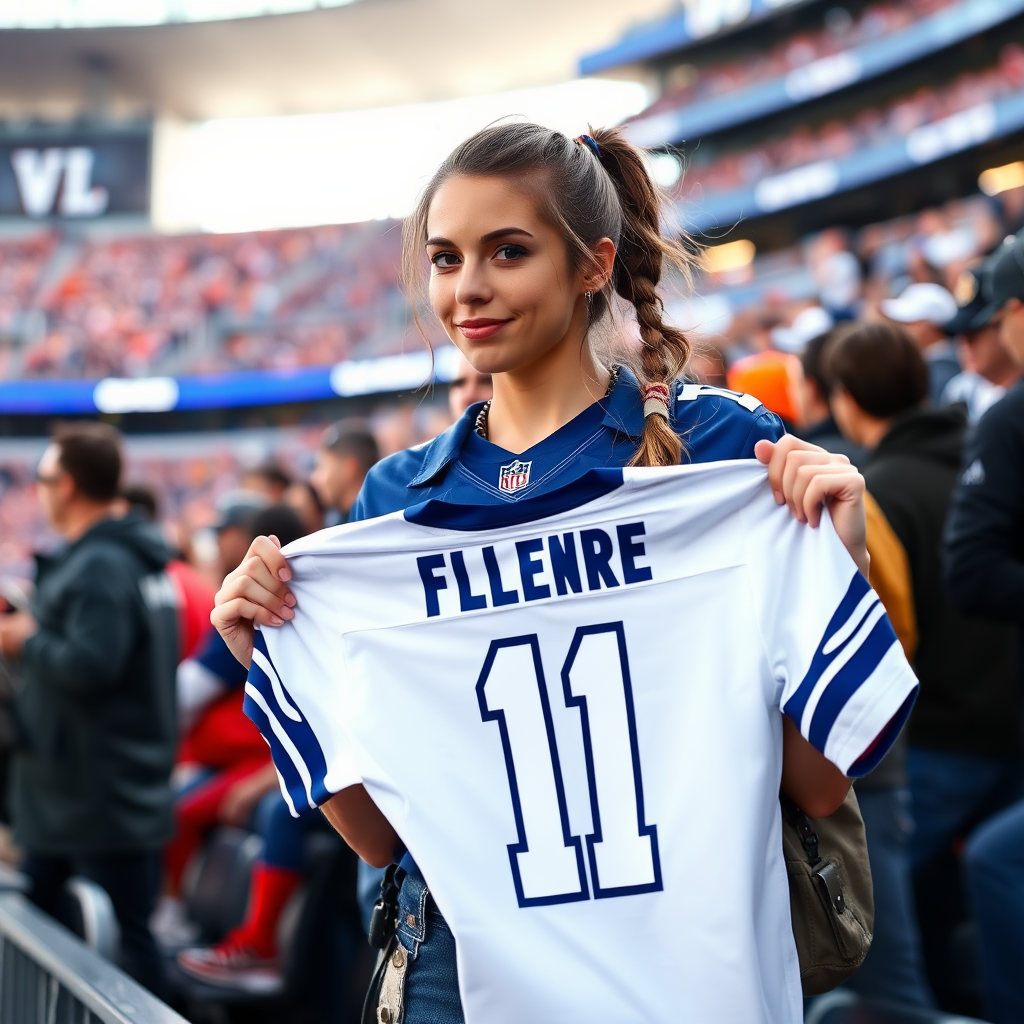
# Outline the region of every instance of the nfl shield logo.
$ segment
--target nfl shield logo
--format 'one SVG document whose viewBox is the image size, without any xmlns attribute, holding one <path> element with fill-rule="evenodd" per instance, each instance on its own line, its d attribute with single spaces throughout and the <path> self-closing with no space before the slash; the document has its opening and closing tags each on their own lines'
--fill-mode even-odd
<svg viewBox="0 0 1024 1024">
<path fill-rule="evenodd" d="M 510 493 L 523 489 L 529 484 L 532 462 L 517 460 L 509 464 L 500 467 L 498 489 Z"/>
</svg>

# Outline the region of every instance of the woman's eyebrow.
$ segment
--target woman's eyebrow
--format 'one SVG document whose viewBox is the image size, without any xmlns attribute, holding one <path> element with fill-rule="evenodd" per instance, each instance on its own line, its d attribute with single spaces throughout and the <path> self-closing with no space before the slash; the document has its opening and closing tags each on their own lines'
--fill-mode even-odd
<svg viewBox="0 0 1024 1024">
<path fill-rule="evenodd" d="M 535 237 L 530 232 L 522 228 L 512 226 L 499 229 L 488 233 L 481 238 L 481 242 L 490 242 L 502 237 L 513 235 L 520 235 L 531 238 Z"/>
<path fill-rule="evenodd" d="M 533 238 L 532 233 L 522 228 L 511 226 L 494 230 L 481 237 L 481 243 L 491 242 L 500 238 L 515 235 Z M 426 239 L 425 246 L 438 246 L 455 247 L 455 243 L 444 237 L 437 236 Z"/>
</svg>

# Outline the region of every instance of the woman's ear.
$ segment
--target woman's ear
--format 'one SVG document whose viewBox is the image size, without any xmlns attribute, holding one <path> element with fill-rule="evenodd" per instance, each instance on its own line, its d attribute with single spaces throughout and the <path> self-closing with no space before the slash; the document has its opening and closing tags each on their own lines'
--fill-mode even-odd
<svg viewBox="0 0 1024 1024">
<path fill-rule="evenodd" d="M 594 263 L 583 276 L 583 283 L 586 291 L 599 292 L 608 284 L 612 276 L 616 251 L 615 243 L 609 238 L 605 237 L 598 240 L 591 248 L 594 259 Z"/>
</svg>

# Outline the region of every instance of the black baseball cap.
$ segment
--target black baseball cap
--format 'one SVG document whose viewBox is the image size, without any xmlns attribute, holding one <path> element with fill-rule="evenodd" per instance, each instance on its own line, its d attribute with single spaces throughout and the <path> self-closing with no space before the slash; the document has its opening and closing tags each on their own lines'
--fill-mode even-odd
<svg viewBox="0 0 1024 1024">
<path fill-rule="evenodd" d="M 962 272 L 958 277 L 953 289 L 953 294 L 958 304 L 956 315 L 942 327 L 949 336 L 956 336 L 971 332 L 974 319 L 986 308 L 987 302 L 984 292 L 984 284 L 986 273 L 990 272 L 994 256 L 983 262 Z"/>
<path fill-rule="evenodd" d="M 247 491 L 235 490 L 221 496 L 215 504 L 216 517 L 214 527 L 217 532 L 230 528 L 237 528 L 245 526 L 248 520 L 269 504 L 269 500 L 263 495 Z"/>
<path fill-rule="evenodd" d="M 1019 235 L 1008 237 L 986 264 L 986 272 L 983 276 L 982 292 L 985 301 L 983 306 L 970 322 L 968 329 L 978 330 L 986 325 L 1002 308 L 1009 299 L 1016 298 L 1024 301 L 1024 238 Z"/>
</svg>

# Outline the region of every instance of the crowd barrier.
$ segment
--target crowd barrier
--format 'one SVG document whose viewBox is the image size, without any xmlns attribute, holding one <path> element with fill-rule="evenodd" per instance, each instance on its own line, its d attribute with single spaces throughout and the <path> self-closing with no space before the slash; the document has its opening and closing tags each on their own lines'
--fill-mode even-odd
<svg viewBox="0 0 1024 1024">
<path fill-rule="evenodd" d="M 0 874 L 0 1024 L 187 1024 L 186 1020 L 34 906 L 21 893 L 17 874 L 4 870 Z"/>
</svg>

